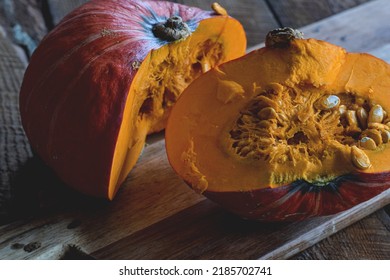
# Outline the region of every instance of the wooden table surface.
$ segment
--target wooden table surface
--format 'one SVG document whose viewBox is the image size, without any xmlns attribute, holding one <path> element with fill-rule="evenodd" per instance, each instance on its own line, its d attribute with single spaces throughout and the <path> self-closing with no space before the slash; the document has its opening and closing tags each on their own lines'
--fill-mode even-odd
<svg viewBox="0 0 390 280">
<path fill-rule="evenodd" d="M 18 92 L 28 58 L 44 35 L 69 11 L 86 1 L 80 0 L 0 0 L 0 259 L 58 259 L 81 258 L 113 259 L 118 258 L 195 258 L 246 259 L 269 258 L 312 259 L 390 259 L 390 192 L 385 193 L 359 208 L 335 216 L 309 220 L 302 223 L 280 224 L 266 224 L 243 221 L 232 216 L 202 197 L 183 187 L 183 183 L 175 176 L 166 161 L 163 141 L 160 135 L 151 137 L 145 153 L 126 182 L 117 199 L 110 203 L 80 196 L 66 188 L 32 152 L 21 126 L 18 111 Z M 242 22 L 247 33 L 249 48 L 257 48 L 268 31 L 280 26 L 289 26 L 301 29 L 309 37 L 324 39 L 344 47 L 349 51 L 369 52 L 390 62 L 390 0 L 320 0 L 316 1 L 294 0 L 224 0 L 220 2 L 231 14 Z M 188 0 L 178 0 L 177 2 L 208 9 L 212 1 Z M 150 173 L 150 165 L 158 168 L 153 173 L 164 174 L 170 183 L 168 187 L 171 195 L 165 195 L 164 181 Z M 147 185 L 144 179 L 146 173 L 149 178 Z M 151 188 L 155 194 L 150 195 Z"/>
</svg>

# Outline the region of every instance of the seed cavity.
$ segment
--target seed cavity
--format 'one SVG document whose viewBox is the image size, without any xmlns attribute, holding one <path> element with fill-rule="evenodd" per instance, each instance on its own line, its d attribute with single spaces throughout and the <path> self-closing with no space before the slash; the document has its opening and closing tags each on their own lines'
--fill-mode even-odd
<svg viewBox="0 0 390 280">
<path fill-rule="evenodd" d="M 390 120 L 384 117 L 388 114 L 382 107 L 371 100 L 350 92 L 332 93 L 323 94 L 320 89 L 304 87 L 289 88 L 285 87 L 271 87 L 261 90 L 257 87 L 252 100 L 242 109 L 230 132 L 232 151 L 244 160 L 263 160 L 269 162 L 270 166 L 285 165 L 286 168 L 305 163 L 306 165 L 318 166 L 330 155 L 340 156 L 340 153 L 345 153 L 346 161 L 350 152 L 350 161 L 356 169 L 366 169 L 371 167 L 370 159 L 365 151 L 375 151 L 390 142 Z M 272 174 L 272 176 L 285 176 Z"/>
</svg>

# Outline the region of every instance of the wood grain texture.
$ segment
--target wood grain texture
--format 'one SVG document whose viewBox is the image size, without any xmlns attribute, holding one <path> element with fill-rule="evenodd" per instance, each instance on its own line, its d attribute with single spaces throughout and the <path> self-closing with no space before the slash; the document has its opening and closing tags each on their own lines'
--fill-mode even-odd
<svg viewBox="0 0 390 280">
<path fill-rule="evenodd" d="M 1 236 L 0 245 L 0 258 L 19 259 L 32 258 L 59 259 L 68 245 L 76 245 L 85 252 L 90 253 L 147 227 L 203 200 L 203 197 L 195 193 L 189 188 L 174 174 L 167 161 L 163 141 L 160 136 L 157 140 L 151 139 L 137 165 L 122 187 L 114 202 L 110 203 L 105 201 L 85 197 L 73 192 L 61 185 L 55 178 L 48 180 L 47 176 L 52 177 L 47 169 L 45 175 L 38 173 L 38 177 L 26 178 L 26 174 L 36 173 L 27 171 L 20 180 L 31 187 L 38 186 L 34 193 L 40 193 L 39 200 L 31 199 L 37 203 L 19 206 L 24 208 L 20 218 L 26 219 L 30 222 L 15 222 L 0 227 Z M 30 244 L 35 242 L 42 245 L 35 250 L 27 253 L 22 247 L 19 251 L 14 249 L 15 244 Z M 34 219 L 28 219 L 32 212 L 36 215 Z M 28 167 L 36 170 L 36 163 Z M 42 184 L 47 186 L 43 189 L 38 187 Z"/>
<path fill-rule="evenodd" d="M 344 10 L 349 9 L 363 3 L 370 1 L 371 0 L 348 0 L 344 1 L 332 0 L 319 0 L 315 1 L 305 0 L 293 0 L 289 1 L 281 0 L 267 0 L 268 3 L 273 11 L 276 18 L 282 26 L 287 26 L 295 28 L 298 28 L 338 13 Z"/>
<path fill-rule="evenodd" d="M 328 217 L 320 217 L 301 222 L 289 223 L 262 223 L 242 220 L 228 213 L 208 200 L 204 201 L 154 225 L 127 237 L 97 251 L 90 254 L 97 259 L 231 259 L 285 259 L 317 242 L 325 237 L 354 222 L 365 216 L 365 212 L 372 207 L 374 211 L 390 202 L 390 190 L 380 197 L 340 214 Z"/>
<path fill-rule="evenodd" d="M 390 18 L 390 1 L 384 0 L 376 0 L 360 5 L 356 7 L 300 28 L 306 38 L 314 38 L 327 41 L 345 48 L 348 52 L 370 52 L 390 44 L 390 22 L 384 19 Z M 249 49 L 249 51 L 265 46 L 264 44 L 259 44 Z M 388 57 L 384 52 L 382 55 Z"/>
<path fill-rule="evenodd" d="M 389 244 L 390 219 L 389 215 L 383 209 L 348 227 L 339 233 L 329 237 L 304 251 L 303 252 L 292 257 L 291 259 L 312 260 L 349 259 L 375 259 L 390 260 L 390 242 Z"/>
<path fill-rule="evenodd" d="M 390 1 L 382 0 L 376 0 L 361 5 L 341 13 L 341 16 L 334 16 L 317 22 L 304 27 L 302 30 L 307 38 L 315 38 L 327 41 L 345 48 L 350 52 L 369 52 L 390 43 L 390 22 L 383 19 L 390 18 Z M 349 32 L 344 32 L 347 25 Z M 362 10 L 364 10 L 364 16 L 362 16 Z"/>
</svg>

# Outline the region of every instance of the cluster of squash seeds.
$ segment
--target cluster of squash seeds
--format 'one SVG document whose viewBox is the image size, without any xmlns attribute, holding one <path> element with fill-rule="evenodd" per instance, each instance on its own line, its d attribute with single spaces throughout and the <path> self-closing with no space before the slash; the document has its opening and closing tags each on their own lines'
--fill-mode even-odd
<svg viewBox="0 0 390 280">
<path fill-rule="evenodd" d="M 375 150 L 380 146 L 389 142 L 390 138 L 390 119 L 387 118 L 387 112 L 378 104 L 373 104 L 358 97 L 354 99 L 357 101 L 349 106 L 343 105 L 339 106 L 339 110 L 341 121 L 346 127 L 347 131 L 350 133 L 356 133 L 355 137 L 358 141 L 352 146 L 351 155 L 351 159 L 355 166 L 360 169 L 366 169 L 370 167 L 369 159 L 363 150 Z"/>
<path fill-rule="evenodd" d="M 390 120 L 386 111 L 378 104 L 374 104 L 370 101 L 350 93 L 328 94 L 319 93 L 317 98 L 312 97 L 317 95 L 304 90 L 297 93 L 297 89 L 288 89 L 282 92 L 264 91 L 258 94 L 241 113 L 230 133 L 232 141 L 232 147 L 236 154 L 244 158 L 263 159 L 280 163 L 294 162 L 294 158 L 304 157 L 313 162 L 320 160 L 325 153 L 326 147 L 331 141 L 323 135 L 332 135 L 332 138 L 340 143 L 351 147 L 351 161 L 357 169 L 366 169 L 372 166 L 365 150 L 374 150 L 390 141 Z"/>
</svg>

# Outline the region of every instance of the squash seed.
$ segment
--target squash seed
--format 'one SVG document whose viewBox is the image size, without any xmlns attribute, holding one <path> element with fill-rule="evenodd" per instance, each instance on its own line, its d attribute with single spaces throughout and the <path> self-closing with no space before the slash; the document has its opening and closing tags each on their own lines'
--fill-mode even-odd
<svg viewBox="0 0 390 280">
<path fill-rule="evenodd" d="M 362 137 L 368 137 L 374 140 L 377 146 L 380 146 L 378 145 L 382 144 L 382 136 L 380 131 L 376 129 L 367 129 L 362 133 Z"/>
<path fill-rule="evenodd" d="M 274 122 L 273 122 L 269 120 L 263 120 L 259 122 L 259 124 L 258 122 L 256 126 L 260 128 L 264 128 L 266 129 L 270 128 L 274 128 L 275 125 Z"/>
<path fill-rule="evenodd" d="M 370 110 L 368 117 L 368 122 L 371 123 L 380 123 L 383 121 L 384 115 L 383 109 L 379 104 L 375 104 Z"/>
<path fill-rule="evenodd" d="M 368 123 L 368 128 L 372 129 L 383 130 L 390 130 L 390 127 L 388 125 L 380 123 Z"/>
<path fill-rule="evenodd" d="M 265 120 L 270 119 L 277 119 L 277 115 L 278 116 L 275 110 L 271 107 L 265 107 L 258 112 L 257 116 L 261 119 Z"/>
<path fill-rule="evenodd" d="M 375 150 L 377 147 L 376 143 L 375 142 L 372 138 L 365 136 L 359 140 L 359 146 L 365 149 L 371 150 Z"/>
<path fill-rule="evenodd" d="M 388 143 L 390 139 L 390 132 L 387 130 L 383 130 L 381 134 L 382 138 L 382 142 L 384 143 Z"/>
<path fill-rule="evenodd" d="M 364 151 L 355 146 L 352 146 L 351 149 L 351 160 L 355 167 L 359 169 L 368 169 L 371 165 L 370 159 L 369 158 Z"/>
<path fill-rule="evenodd" d="M 357 115 L 356 111 L 352 110 L 347 110 L 346 114 L 347 120 L 349 125 L 353 127 L 358 127 L 358 122 Z"/>
<path fill-rule="evenodd" d="M 356 112 L 357 118 L 362 129 L 366 129 L 367 127 L 367 122 L 368 114 L 366 110 L 362 107 L 359 107 Z"/>
<path fill-rule="evenodd" d="M 338 109 L 339 109 L 340 116 L 346 115 L 345 114 L 347 110 L 347 109 L 346 105 L 340 105 Z"/>
<path fill-rule="evenodd" d="M 316 101 L 315 106 L 318 110 L 329 110 L 335 108 L 340 105 L 340 99 L 338 96 L 334 95 L 328 95 L 322 97 Z"/>
</svg>

